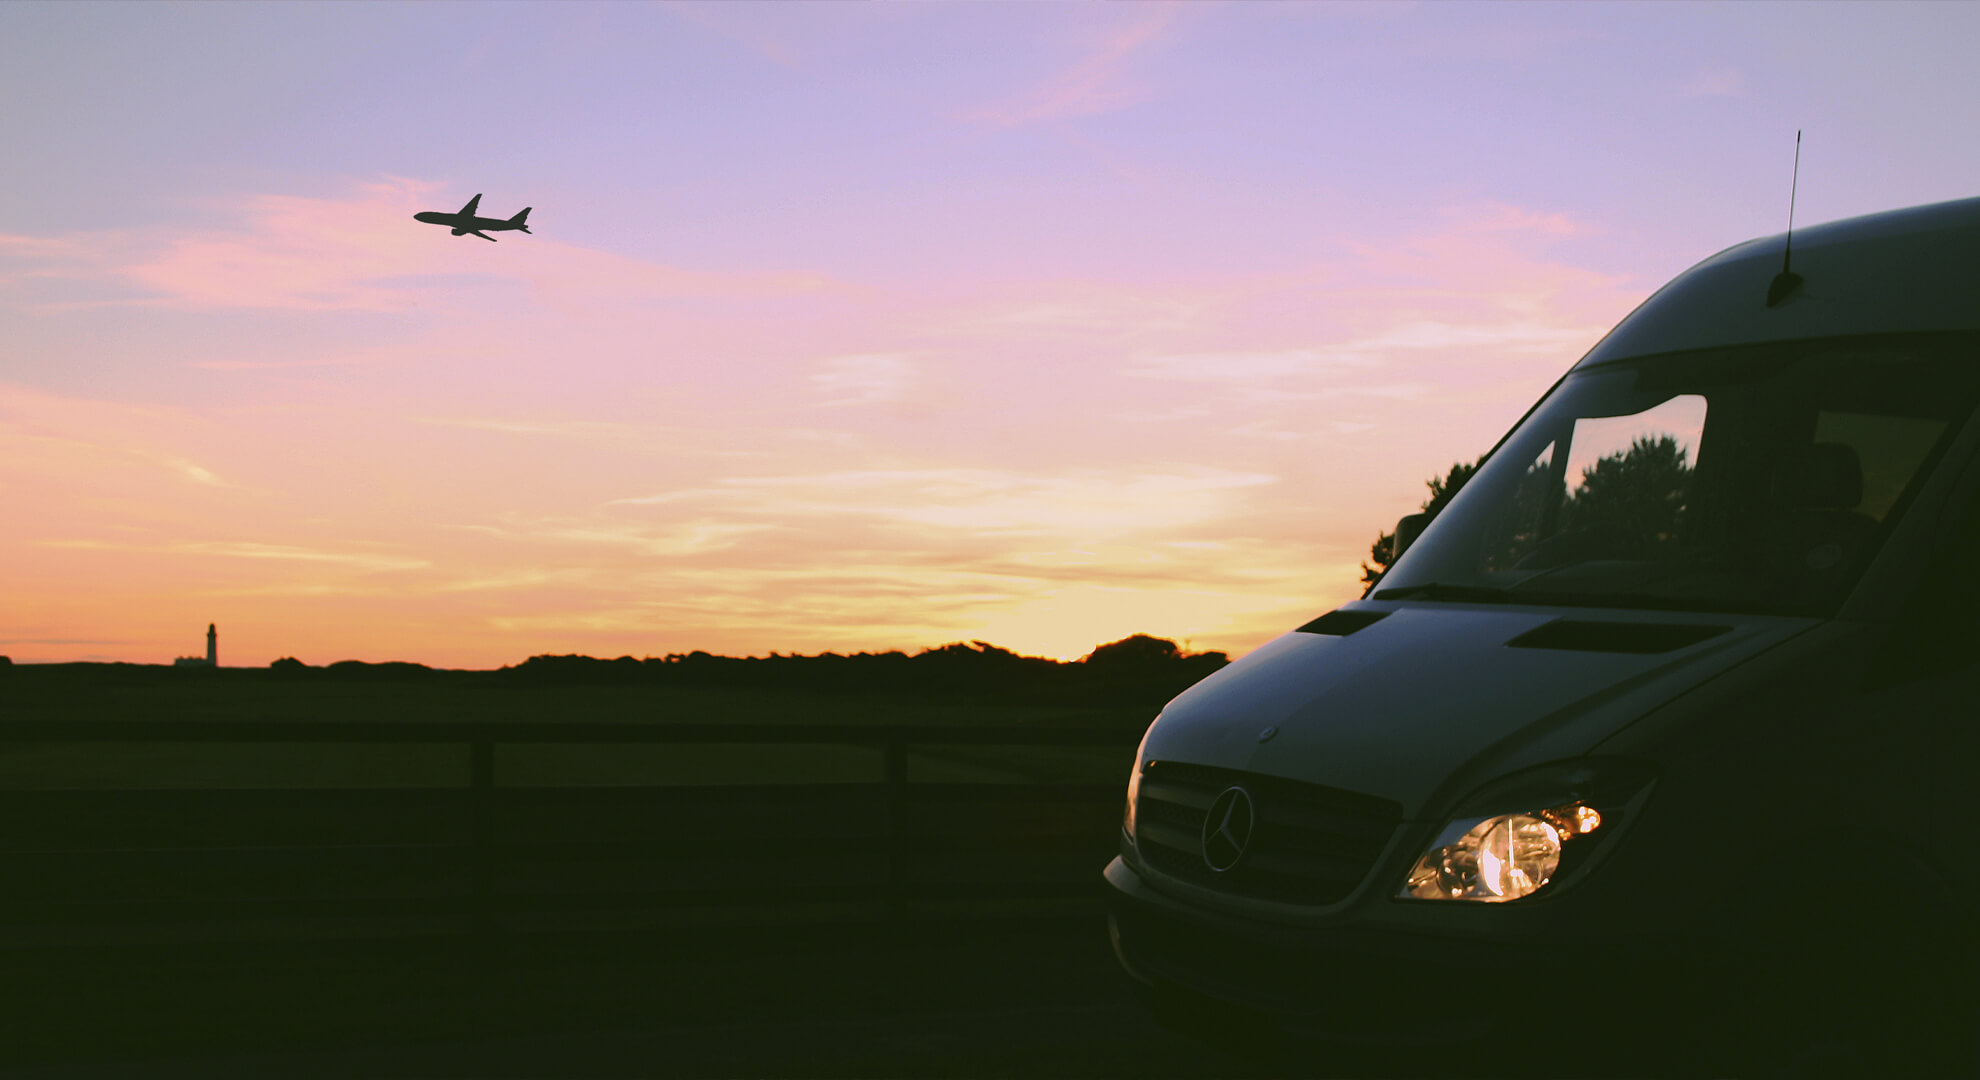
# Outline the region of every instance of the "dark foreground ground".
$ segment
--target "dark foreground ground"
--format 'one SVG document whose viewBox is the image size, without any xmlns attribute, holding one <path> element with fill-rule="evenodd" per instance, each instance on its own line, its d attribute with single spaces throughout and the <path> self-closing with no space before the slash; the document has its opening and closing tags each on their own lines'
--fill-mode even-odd
<svg viewBox="0 0 1980 1080">
<path fill-rule="evenodd" d="M 0 1045 L 6 1074 L 31 1077 L 158 1076 L 589 1077 L 1264 1076 L 1260 1067 L 1182 1039 L 1146 1020 L 1112 962 L 1102 921 L 1083 916 L 1020 921 L 946 922 L 895 930 L 869 925 L 704 930 L 635 937 L 534 936 L 476 951 L 465 940 L 117 948 L 0 956 Z M 1343 1060 L 1323 1072 L 1363 1073 L 1378 1063 Z"/>
<path fill-rule="evenodd" d="M 12 950 L 0 955 L 0 1076 L 29 1078 L 436 1077 L 1115 1077 L 1762 1076 L 1766 1077 L 1965 1076 L 1980 1058 L 1897 1055 L 1857 1046 L 1846 1017 L 1832 1030 L 1807 1032 L 1734 1069 L 1656 1052 L 1687 1041 L 1687 1032 L 1645 1030 L 1641 1038 L 1564 1057 L 1545 1029 L 1510 1030 L 1475 1045 L 1317 1048 L 1271 1066 L 1192 1042 L 1151 1022 L 1114 965 L 1099 918 L 1081 917 L 924 922 L 902 929 L 850 923 L 620 935 L 534 935 L 477 947 L 465 938 L 209 947 L 192 945 Z"/>
</svg>

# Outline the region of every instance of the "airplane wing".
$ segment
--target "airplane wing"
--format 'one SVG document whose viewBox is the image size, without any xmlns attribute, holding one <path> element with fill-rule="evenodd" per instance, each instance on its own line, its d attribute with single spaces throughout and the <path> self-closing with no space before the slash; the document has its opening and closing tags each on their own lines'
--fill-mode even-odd
<svg viewBox="0 0 1980 1080">
<path fill-rule="evenodd" d="M 460 210 L 459 215 L 463 217 L 472 217 L 477 213 L 479 199 L 482 197 L 479 192 Z"/>
<path fill-rule="evenodd" d="M 491 242 L 498 242 L 493 238 L 478 230 L 466 230 L 469 234 L 474 235 Z"/>
</svg>

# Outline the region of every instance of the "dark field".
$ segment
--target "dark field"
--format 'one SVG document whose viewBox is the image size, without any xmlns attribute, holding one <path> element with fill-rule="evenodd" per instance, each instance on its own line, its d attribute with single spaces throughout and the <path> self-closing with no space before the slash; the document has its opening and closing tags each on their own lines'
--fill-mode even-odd
<svg viewBox="0 0 1980 1080">
<path fill-rule="evenodd" d="M 96 950 L 40 955 L 9 953 L 0 972 L 9 1006 L 0 1028 L 9 1074 L 28 1076 L 612 1076 L 1263 1076 L 1258 1068 L 1181 1039 L 1144 1019 L 1112 964 L 1102 925 L 1090 918 L 920 922 L 905 929 L 847 922 L 679 934 L 526 935 L 487 949 L 462 940 Z"/>
<path fill-rule="evenodd" d="M 463 681 L 310 683 L 114 672 L 17 668 L 0 678 L 0 848 L 14 869 L 0 912 L 0 1068 L 32 1075 L 588 1075 L 1216 1075 L 1247 1067 L 1150 1024 L 1113 965 L 1098 904 L 1098 871 L 1112 854 L 1122 780 L 1149 709 L 994 705 L 694 687 L 494 686 Z M 1085 745 L 848 742 L 849 725 L 975 731 L 980 739 L 1083 730 Z M 608 727 L 803 725 L 820 739 L 780 728 L 774 741 L 619 742 Z M 470 729 L 489 739 L 479 787 Z M 542 724 L 582 725 L 569 742 Z M 270 741 L 279 727 L 308 741 Z M 94 728 L 88 742 L 56 738 Z M 501 740 L 530 724 L 529 740 Z"/>
</svg>

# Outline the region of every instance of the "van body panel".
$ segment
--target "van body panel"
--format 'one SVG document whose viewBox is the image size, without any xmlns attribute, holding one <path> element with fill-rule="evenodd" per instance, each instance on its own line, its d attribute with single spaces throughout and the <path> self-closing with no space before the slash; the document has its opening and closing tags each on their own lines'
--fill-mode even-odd
<svg viewBox="0 0 1980 1080">
<path fill-rule="evenodd" d="M 1792 238 L 1791 268 L 1804 279 L 1800 287 L 1774 307 L 1765 305 L 1769 284 L 1782 269 L 1785 235 L 1749 241 L 1710 257 L 1661 288 L 1620 323 L 1575 366 L 1583 369 L 1614 360 L 1695 349 L 1845 335 L 1980 329 L 1980 197 L 1819 225 L 1795 231 Z"/>
<path fill-rule="evenodd" d="M 1454 604 L 1360 602 L 1349 610 L 1390 612 L 1385 618 L 1343 637 L 1294 632 L 1281 637 L 1218 672 L 1172 701 L 1150 731 L 1143 760 L 1179 760 L 1317 783 L 1398 801 L 1407 821 L 1441 813 L 1474 773 L 1502 771 L 1584 753 L 1645 711 L 1814 625 L 1810 619 L 1670 612 L 1623 612 Z M 1709 626 L 1726 630 L 1687 647 L 1651 654 L 1517 647 L 1509 643 L 1560 619 L 1598 621 L 1624 626 Z"/>
</svg>

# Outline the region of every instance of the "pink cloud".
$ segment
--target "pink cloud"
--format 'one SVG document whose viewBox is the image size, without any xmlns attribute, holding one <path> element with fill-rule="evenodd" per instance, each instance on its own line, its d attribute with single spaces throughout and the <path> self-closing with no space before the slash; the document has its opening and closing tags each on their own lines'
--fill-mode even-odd
<svg viewBox="0 0 1980 1080">
<path fill-rule="evenodd" d="M 1481 206 L 1447 207 L 1440 213 L 1463 231 L 1531 231 L 1555 236 L 1584 235 L 1590 230 L 1562 213 L 1543 213 L 1505 204 L 1489 203 Z"/>
<path fill-rule="evenodd" d="M 865 354 L 833 357 L 821 362 L 818 371 L 811 376 L 812 383 L 827 400 L 820 402 L 821 407 L 852 406 L 878 404 L 899 399 L 914 376 L 912 356 L 903 354 Z"/>
</svg>

